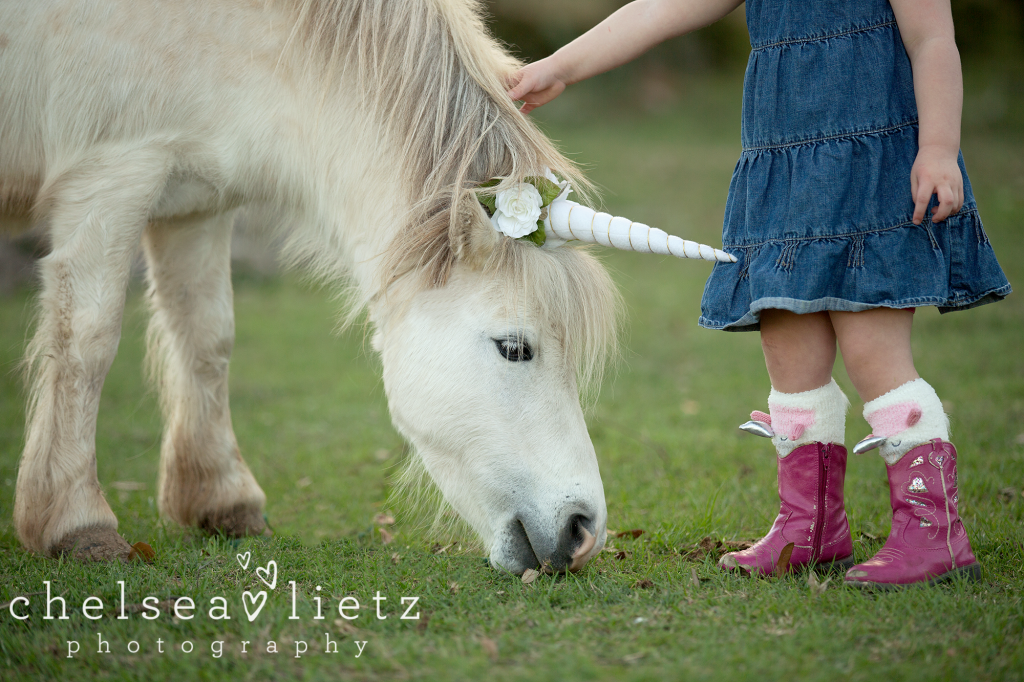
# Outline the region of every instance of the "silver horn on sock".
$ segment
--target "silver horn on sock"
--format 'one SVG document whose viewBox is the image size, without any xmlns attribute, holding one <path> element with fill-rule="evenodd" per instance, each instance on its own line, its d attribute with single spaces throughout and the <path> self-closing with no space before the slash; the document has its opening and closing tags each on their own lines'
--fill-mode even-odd
<svg viewBox="0 0 1024 682">
<path fill-rule="evenodd" d="M 543 220 L 547 239 L 555 238 L 561 241 L 577 240 L 631 251 L 669 255 L 678 257 L 730 263 L 737 261 L 735 257 L 719 249 L 668 234 L 660 229 L 594 210 L 571 200 L 561 198 L 554 201 L 548 206 L 548 216 Z"/>
</svg>

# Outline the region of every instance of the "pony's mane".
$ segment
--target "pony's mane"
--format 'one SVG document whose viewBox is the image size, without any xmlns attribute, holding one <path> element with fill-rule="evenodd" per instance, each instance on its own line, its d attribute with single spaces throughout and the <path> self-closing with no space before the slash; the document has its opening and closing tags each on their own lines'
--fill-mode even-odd
<svg viewBox="0 0 1024 682">
<path fill-rule="evenodd" d="M 312 58 L 318 82 L 323 83 L 325 101 L 339 87 L 359 101 L 368 121 L 377 126 L 376 139 L 390 139 L 409 187 L 416 188 L 419 199 L 383 255 L 379 289 L 352 300 L 350 321 L 375 297 L 383 297 L 397 280 L 415 279 L 418 288 L 445 286 L 459 252 L 453 238 L 461 207 L 476 200 L 476 186 L 492 178 L 503 178 L 494 191 L 549 169 L 569 180 L 582 198 L 592 196 L 592 187 L 582 174 L 506 96 L 507 78 L 520 64 L 497 44 L 485 27 L 480 0 L 264 0 L 292 12 L 295 21 L 290 44 Z M 579 249 L 544 250 L 503 238 L 483 267 L 492 271 L 514 299 L 508 302 L 513 309 L 525 306 L 563 340 L 582 395 L 595 395 L 606 357 L 614 354 L 618 308 L 616 290 L 602 267 Z"/>
<path fill-rule="evenodd" d="M 433 286 L 444 285 L 454 259 L 448 236 L 457 208 L 481 182 L 502 177 L 506 186 L 549 168 L 572 183 L 578 195 L 589 196 L 592 187 L 573 163 L 564 157 L 527 117 L 520 115 L 506 93 L 507 79 L 520 64 L 497 44 L 486 29 L 479 0 L 265 0 L 293 12 L 295 22 L 290 43 L 313 61 L 318 83 L 323 83 L 325 102 L 341 86 L 347 98 L 358 99 L 365 120 L 377 128 L 372 139 L 389 140 L 408 187 L 416 188 L 416 201 L 395 244 L 387 253 L 414 257 L 414 264 Z M 396 272 L 410 268 L 406 258 L 391 258 L 393 268 L 385 276 L 384 288 Z"/>
</svg>

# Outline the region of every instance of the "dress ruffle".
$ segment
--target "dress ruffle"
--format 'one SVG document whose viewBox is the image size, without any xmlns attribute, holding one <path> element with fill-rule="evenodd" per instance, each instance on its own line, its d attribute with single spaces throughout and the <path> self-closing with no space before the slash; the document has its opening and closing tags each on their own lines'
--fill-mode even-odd
<svg viewBox="0 0 1024 682">
<path fill-rule="evenodd" d="M 717 263 L 707 283 L 699 322 L 702 327 L 735 331 L 758 331 L 760 311 L 767 309 L 782 309 L 802 314 L 830 310 L 857 312 L 877 307 L 906 308 L 934 305 L 942 312 L 962 310 L 1001 299 L 1012 291 L 998 264 L 975 206 L 964 207 L 959 213 L 936 225 L 926 219 L 921 226 L 909 222 L 882 229 L 821 237 L 776 239 L 725 248 L 739 259 L 734 263 Z"/>
</svg>

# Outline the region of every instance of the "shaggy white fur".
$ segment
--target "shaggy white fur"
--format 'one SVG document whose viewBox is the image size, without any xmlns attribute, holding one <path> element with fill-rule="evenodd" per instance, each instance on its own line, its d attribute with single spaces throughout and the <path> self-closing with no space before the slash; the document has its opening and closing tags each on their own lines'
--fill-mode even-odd
<svg viewBox="0 0 1024 682">
<path fill-rule="evenodd" d="M 791 394 L 783 393 L 772 388 L 768 401 L 774 435 L 772 440 L 780 457 L 785 457 L 799 446 L 814 442 L 843 444 L 845 434 L 845 418 L 850 402 L 833 378 L 829 384 L 809 391 Z"/>
<path fill-rule="evenodd" d="M 895 464 L 911 449 L 932 439 L 938 438 L 949 441 L 949 423 L 939 398 L 933 388 L 923 379 L 919 378 L 898 387 L 864 405 L 863 413 L 874 434 L 888 438 L 878 452 L 889 465 Z"/>
</svg>

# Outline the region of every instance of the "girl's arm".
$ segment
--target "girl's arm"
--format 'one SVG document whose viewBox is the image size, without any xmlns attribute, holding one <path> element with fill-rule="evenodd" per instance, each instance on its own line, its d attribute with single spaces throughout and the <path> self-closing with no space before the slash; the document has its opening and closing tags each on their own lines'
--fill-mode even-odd
<svg viewBox="0 0 1024 682">
<path fill-rule="evenodd" d="M 960 143 L 960 131 L 963 89 L 960 59 L 954 39 L 954 30 L 949 0 L 890 0 L 902 38 L 912 65 L 915 93 L 919 117 L 919 151 L 911 173 L 911 187 L 915 205 L 913 223 L 920 224 L 933 194 L 938 196 L 939 203 L 931 220 L 937 223 L 961 209 L 964 200 L 963 179 L 957 162 Z"/>
<path fill-rule="evenodd" d="M 743 0 L 636 0 L 619 9 L 598 25 L 545 59 L 528 65 L 513 75 L 509 94 L 512 99 L 524 101 L 521 112 L 526 113 L 554 99 L 569 85 L 614 68 L 632 60 L 662 41 L 713 23 L 739 6 Z"/>
</svg>

